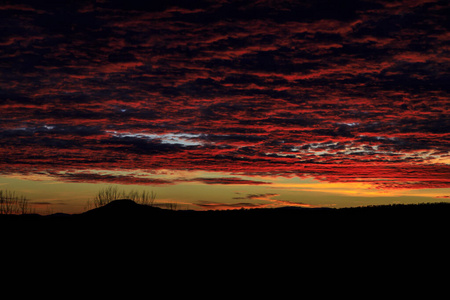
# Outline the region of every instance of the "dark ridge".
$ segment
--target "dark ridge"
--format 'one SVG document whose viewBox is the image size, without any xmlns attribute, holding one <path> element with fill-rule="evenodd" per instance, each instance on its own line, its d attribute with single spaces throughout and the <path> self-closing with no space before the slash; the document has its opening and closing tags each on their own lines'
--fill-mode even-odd
<svg viewBox="0 0 450 300">
<path fill-rule="evenodd" d="M 351 235 L 370 233 L 397 234 L 449 228 L 448 219 L 450 215 L 450 203 L 431 203 L 415 205 L 389 205 L 334 209 L 326 208 L 301 208 L 293 207 L 231 210 L 213 211 L 175 211 L 138 204 L 130 200 L 118 200 L 101 207 L 70 217 L 76 223 L 93 224 L 104 227 L 106 225 L 120 229 L 125 228 L 142 231 L 149 230 L 153 233 L 157 231 L 169 234 L 183 234 L 192 236 L 199 233 L 212 232 L 231 233 L 235 236 L 258 235 L 300 234 L 304 235 L 310 233 L 326 235 L 338 234 Z"/>
<path fill-rule="evenodd" d="M 111 202 L 103 206 L 89 210 L 79 215 L 85 217 L 123 217 L 140 215 L 143 216 L 147 214 L 165 213 L 166 211 L 160 208 L 146 205 L 142 205 L 137 203 L 132 200 L 128 199 L 119 199 Z"/>
<path fill-rule="evenodd" d="M 75 220 L 80 219 L 109 218 L 109 217 L 116 218 L 152 217 L 159 216 L 170 218 L 182 218 L 187 217 L 200 219 L 209 217 L 219 220 L 222 218 L 246 218 L 280 216 L 291 218 L 309 218 L 307 217 L 320 218 L 325 217 L 330 218 L 347 216 L 348 217 L 392 217 L 401 219 L 406 217 L 447 216 L 450 212 L 450 203 L 445 202 L 433 203 L 409 204 L 401 204 L 370 206 L 342 208 L 306 208 L 289 206 L 276 208 L 265 208 L 230 210 L 211 210 L 205 211 L 183 210 L 174 211 L 153 206 L 139 204 L 129 199 L 119 199 L 111 202 L 103 206 L 89 210 L 79 214 L 73 214 L 57 213 L 50 215 L 44 216 L 36 214 L 16 215 L 0 215 L 0 220 L 4 221 L 11 220 L 38 220 L 69 219 Z"/>
<path fill-rule="evenodd" d="M 151 268 L 159 265 L 170 271 L 183 269 L 190 273 L 200 268 L 213 268 L 217 273 L 231 266 L 235 270 L 244 271 L 249 262 L 261 269 L 271 264 L 279 266 L 280 260 L 284 260 L 284 266 L 290 268 L 293 262 L 300 264 L 296 270 L 302 272 L 307 269 L 318 271 L 333 268 L 333 264 L 344 264 L 336 269 L 346 274 L 349 264 L 368 271 L 379 266 L 381 261 L 389 262 L 384 271 L 397 264 L 400 257 L 424 256 L 424 249 L 429 251 L 426 257 L 436 257 L 438 249 L 446 249 L 449 226 L 450 204 L 401 205 L 340 209 L 295 209 L 291 208 L 234 210 L 230 211 L 174 211 L 137 204 L 129 200 L 121 200 L 80 214 L 67 215 L 59 214 L 47 216 L 33 215 L 12 216 L 0 215 L 0 227 L 2 231 L 2 243 L 9 252 L 26 250 L 28 254 L 37 249 L 44 249 L 48 255 L 57 253 L 69 260 L 80 255 L 93 263 L 88 267 L 97 266 L 98 261 L 114 266 L 117 259 L 128 262 L 134 260 L 137 267 L 145 258 L 152 261 Z"/>
<path fill-rule="evenodd" d="M 303 239 L 318 236 L 331 241 L 339 238 L 341 243 L 344 239 L 361 240 L 379 238 L 395 240 L 397 236 L 403 237 L 407 236 L 427 238 L 445 232 L 449 229 L 450 203 L 433 203 L 414 205 L 390 205 L 334 209 L 326 208 L 316 209 L 287 207 L 274 209 L 250 209 L 219 211 L 175 211 L 139 204 L 127 199 L 112 202 L 102 207 L 96 208 L 80 214 L 55 214 L 47 216 L 35 215 L 0 215 L 0 226 L 9 234 L 24 234 L 42 237 L 42 232 L 49 233 L 62 232 L 59 236 L 64 237 L 76 234 L 96 236 L 114 236 L 119 233 L 129 236 L 138 235 L 165 238 L 169 238 L 173 241 L 183 241 L 190 243 L 194 240 L 202 244 L 205 238 L 210 240 L 231 239 L 246 243 L 250 240 L 269 241 L 278 241 L 287 236 Z"/>
</svg>

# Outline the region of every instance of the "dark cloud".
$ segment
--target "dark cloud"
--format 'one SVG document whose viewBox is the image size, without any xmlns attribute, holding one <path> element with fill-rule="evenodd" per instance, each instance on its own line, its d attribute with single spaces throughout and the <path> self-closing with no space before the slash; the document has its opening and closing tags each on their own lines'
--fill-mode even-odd
<svg viewBox="0 0 450 300">
<path fill-rule="evenodd" d="M 237 209 L 256 208 L 262 208 L 268 206 L 264 204 L 250 203 L 245 202 L 237 203 L 222 203 L 210 201 L 199 201 L 193 204 L 204 209 L 211 210 L 232 210 Z"/>
<path fill-rule="evenodd" d="M 221 178 L 195 178 L 189 181 L 198 181 L 202 182 L 206 184 L 211 184 L 230 185 L 228 184 L 237 185 L 243 185 L 241 184 L 248 185 L 264 185 L 271 184 L 271 182 L 257 181 L 253 180 L 249 180 L 233 177 L 225 177 Z"/>
<path fill-rule="evenodd" d="M 174 184 L 174 182 L 167 180 L 162 179 L 154 178 L 141 177 L 133 175 L 120 175 L 102 174 L 87 172 L 83 172 L 79 173 L 60 173 L 52 174 L 59 179 L 64 181 L 73 182 L 84 182 L 95 183 L 104 182 L 118 184 L 146 185 L 163 185 Z"/>
<path fill-rule="evenodd" d="M 262 194 L 247 194 L 244 196 L 240 196 L 232 198 L 234 199 L 261 199 L 265 200 L 275 196 L 279 196 L 279 194 L 271 193 L 266 193 Z"/>
<path fill-rule="evenodd" d="M 153 12 L 161 12 L 171 8 L 198 9 L 204 8 L 206 6 L 211 5 L 211 1 L 203 0 L 194 0 L 190 1 L 178 0 L 168 0 L 163 2 L 147 1 L 137 1 L 115 0 L 110 0 L 106 1 L 102 1 L 96 5 L 102 8 L 106 8 L 116 10 L 144 11 Z"/>
</svg>

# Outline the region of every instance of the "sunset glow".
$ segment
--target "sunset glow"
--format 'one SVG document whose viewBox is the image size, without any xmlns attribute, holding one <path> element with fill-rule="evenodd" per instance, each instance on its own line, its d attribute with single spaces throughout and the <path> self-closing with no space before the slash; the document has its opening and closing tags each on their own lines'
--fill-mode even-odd
<svg viewBox="0 0 450 300">
<path fill-rule="evenodd" d="M 90 0 L 69 2 L 19 0 L 0 3 L 1 24 L 0 51 L 0 189 L 15 190 L 26 195 L 39 210 L 83 212 L 87 200 L 101 187 L 117 184 L 125 189 L 147 189 L 157 192 L 157 204 L 176 203 L 183 208 L 200 210 L 290 206 L 311 207 L 340 207 L 397 203 L 448 202 L 450 194 L 450 66 L 449 1 L 423 0 L 268 1 L 201 0 L 197 1 L 152 1 Z"/>
</svg>

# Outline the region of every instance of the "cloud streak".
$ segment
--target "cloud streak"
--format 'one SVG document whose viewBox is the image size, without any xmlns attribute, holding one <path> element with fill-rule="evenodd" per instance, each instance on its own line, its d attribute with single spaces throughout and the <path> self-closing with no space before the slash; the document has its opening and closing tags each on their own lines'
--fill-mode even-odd
<svg viewBox="0 0 450 300">
<path fill-rule="evenodd" d="M 0 40 L 0 62 L 2 66 L 0 85 L 0 167 L 2 174 L 44 172 L 62 173 L 77 169 L 77 174 L 59 176 L 60 180 L 150 184 L 173 184 L 171 180 L 97 175 L 91 170 L 157 170 L 164 169 L 226 172 L 239 175 L 258 175 L 311 177 L 332 182 L 368 182 L 379 188 L 449 188 L 449 67 L 448 2 L 439 0 L 407 1 L 302 1 L 249 1 L 167 1 L 162 4 L 110 0 L 51 5 L 41 2 L 21 0 L 0 5 L 2 36 Z M 264 184 L 257 181 L 242 180 L 237 176 L 230 178 L 196 178 L 197 182 L 208 184 Z"/>
</svg>

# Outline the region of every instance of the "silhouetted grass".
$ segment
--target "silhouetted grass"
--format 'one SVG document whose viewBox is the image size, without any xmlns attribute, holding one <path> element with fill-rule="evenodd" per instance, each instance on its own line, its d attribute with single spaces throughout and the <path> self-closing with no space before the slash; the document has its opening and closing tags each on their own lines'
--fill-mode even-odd
<svg viewBox="0 0 450 300">
<path fill-rule="evenodd" d="M 0 214 L 4 215 L 17 214 L 26 214 L 31 212 L 31 208 L 30 208 L 28 199 L 22 195 L 18 195 L 15 191 L 4 190 L 0 190 Z"/>
<path fill-rule="evenodd" d="M 149 206 L 153 206 L 157 194 L 152 191 L 145 191 L 145 190 L 141 192 L 135 191 L 126 192 L 125 190 L 120 191 L 117 186 L 109 186 L 101 190 L 100 189 L 91 202 L 89 200 L 87 205 L 88 209 L 101 207 L 112 202 L 116 200 L 127 199 L 132 200 L 136 203 Z"/>
</svg>

